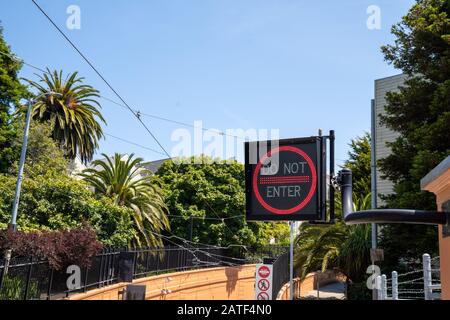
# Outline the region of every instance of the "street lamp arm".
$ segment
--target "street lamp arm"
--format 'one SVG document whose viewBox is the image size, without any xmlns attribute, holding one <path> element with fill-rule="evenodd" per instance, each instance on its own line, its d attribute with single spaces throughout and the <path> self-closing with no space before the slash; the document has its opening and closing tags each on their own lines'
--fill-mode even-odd
<svg viewBox="0 0 450 320">
<path fill-rule="evenodd" d="M 345 217 L 345 222 L 350 225 L 372 223 L 382 224 L 397 223 L 414 224 L 437 225 L 446 225 L 448 220 L 448 213 L 431 211 L 399 209 L 374 209 L 376 210 L 371 210 L 352 212 Z"/>
</svg>

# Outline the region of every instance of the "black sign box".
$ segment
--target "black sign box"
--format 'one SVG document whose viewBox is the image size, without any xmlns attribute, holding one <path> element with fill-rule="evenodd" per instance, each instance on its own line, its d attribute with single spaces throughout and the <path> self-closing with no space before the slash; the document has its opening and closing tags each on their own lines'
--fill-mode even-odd
<svg viewBox="0 0 450 320">
<path fill-rule="evenodd" d="M 246 200 L 246 212 L 247 220 L 256 221 L 280 220 L 291 221 L 316 221 L 324 219 L 323 214 L 325 206 L 324 196 L 325 188 L 326 170 L 325 165 L 326 161 L 324 143 L 321 137 L 311 137 L 307 138 L 301 138 L 280 140 L 276 142 L 270 141 L 249 142 L 245 143 Z"/>
</svg>

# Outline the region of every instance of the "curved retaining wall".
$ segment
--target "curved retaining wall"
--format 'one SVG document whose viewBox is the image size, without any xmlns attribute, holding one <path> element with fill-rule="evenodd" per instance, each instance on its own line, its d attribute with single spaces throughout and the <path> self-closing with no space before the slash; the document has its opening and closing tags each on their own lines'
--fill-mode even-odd
<svg viewBox="0 0 450 320">
<path fill-rule="evenodd" d="M 237 267 L 228 267 L 210 268 L 165 274 L 133 280 L 133 284 L 146 285 L 146 300 L 254 300 L 255 293 L 254 289 L 255 283 L 255 279 L 256 265 L 245 265 Z M 117 300 L 121 299 L 119 292 L 123 290 L 127 285 L 127 283 L 116 284 L 82 293 L 71 296 L 66 300 Z M 315 273 L 311 273 L 300 283 L 298 278 L 294 280 L 294 293 L 297 297 L 300 289 L 300 295 L 305 294 L 310 291 L 316 289 L 317 283 L 317 278 Z M 319 281 L 320 285 L 336 281 L 339 278 L 333 272 L 319 275 Z M 286 283 L 281 289 L 275 300 L 289 300 L 289 283 Z"/>
<path fill-rule="evenodd" d="M 294 297 L 297 297 L 303 293 L 310 292 L 308 291 L 314 290 L 315 286 L 316 286 L 315 281 L 315 275 L 316 274 L 312 273 L 307 275 L 303 281 L 301 283 L 299 278 L 295 278 L 294 281 Z M 276 300 L 290 300 L 290 283 L 286 283 L 280 290 L 276 298 Z"/>
<path fill-rule="evenodd" d="M 336 273 L 332 271 L 326 271 L 328 272 L 311 273 L 306 276 L 304 280 L 300 282 L 300 278 L 294 278 L 294 297 L 303 297 L 307 295 L 307 293 L 313 290 L 317 290 L 317 283 L 321 287 L 334 282 L 339 281 L 345 281 L 345 276 Z M 275 300 L 290 300 L 290 284 L 286 283 L 280 290 Z"/>
<path fill-rule="evenodd" d="M 254 290 L 256 265 L 245 265 L 237 267 L 229 267 L 211 268 L 172 273 L 133 280 L 133 284 L 146 285 L 146 300 L 254 300 Z M 70 300 L 118 300 L 120 291 L 126 287 L 126 282 L 117 284 L 79 294 L 66 298 Z"/>
</svg>

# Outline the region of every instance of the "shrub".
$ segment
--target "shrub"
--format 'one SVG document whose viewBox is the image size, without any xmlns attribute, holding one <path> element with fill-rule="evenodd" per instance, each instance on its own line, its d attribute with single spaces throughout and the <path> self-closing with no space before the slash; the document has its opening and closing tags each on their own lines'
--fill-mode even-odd
<svg viewBox="0 0 450 320">
<path fill-rule="evenodd" d="M 106 246 L 120 247 L 127 246 L 134 234 L 130 211 L 114 204 L 112 200 L 106 197 L 98 198 L 88 189 L 86 184 L 64 175 L 53 175 L 49 174 L 25 179 L 23 183 L 18 216 L 18 230 L 26 232 L 53 231 L 64 229 L 71 229 L 80 227 L 85 220 L 94 228 L 100 241 Z M 0 174 L 0 229 L 5 229 L 11 218 L 11 205 L 13 201 L 16 181 L 16 177 Z"/>
<path fill-rule="evenodd" d="M 363 282 L 359 283 L 348 283 L 347 295 L 347 299 L 350 300 L 372 300 L 372 291 L 367 288 L 367 286 L 366 282 Z"/>
<path fill-rule="evenodd" d="M 0 250 L 12 249 L 14 256 L 33 257 L 37 259 L 47 260 L 51 268 L 55 270 L 59 270 L 71 264 L 76 264 L 82 267 L 89 267 L 93 256 L 101 250 L 102 246 L 98 240 L 95 231 L 90 227 L 86 225 L 82 227 L 69 230 L 56 231 L 32 232 L 28 233 L 22 232 L 0 231 Z"/>
<path fill-rule="evenodd" d="M 0 293 L 0 300 L 21 300 L 24 298 L 26 285 L 24 278 L 18 277 L 12 277 L 5 275 L 3 279 L 2 286 Z M 36 281 L 31 281 L 29 289 L 27 296 L 29 298 L 36 298 L 39 292 L 38 285 Z"/>
</svg>

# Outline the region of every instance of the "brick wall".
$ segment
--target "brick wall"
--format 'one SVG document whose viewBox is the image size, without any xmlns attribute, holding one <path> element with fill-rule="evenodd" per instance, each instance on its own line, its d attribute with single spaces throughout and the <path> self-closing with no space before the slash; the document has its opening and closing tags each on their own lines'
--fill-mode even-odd
<svg viewBox="0 0 450 320">
<path fill-rule="evenodd" d="M 135 280 L 132 284 L 140 284 L 146 286 L 146 300 L 254 300 L 255 269 L 256 265 L 245 265 L 238 267 L 227 267 L 203 269 L 155 276 Z M 74 295 L 68 298 L 70 300 L 119 300 L 119 292 L 125 288 L 127 284 L 121 283 L 115 285 L 93 290 L 86 293 Z M 170 294 L 163 294 L 163 290 L 170 290 Z"/>
<path fill-rule="evenodd" d="M 450 156 L 441 163 L 441 164 L 428 174 L 422 181 L 422 189 L 432 192 L 436 195 L 437 207 L 439 211 L 442 211 L 442 206 L 445 202 L 450 200 Z M 440 264 L 440 271 L 442 291 L 442 300 L 450 300 L 450 236 L 444 237 L 442 233 L 442 226 L 439 226 L 439 242 Z"/>
<path fill-rule="evenodd" d="M 139 279 L 134 281 L 133 284 L 146 285 L 146 300 L 254 300 L 255 292 L 254 290 L 256 265 L 245 265 L 238 267 L 232 267 L 212 268 L 166 274 Z M 123 290 L 127 284 L 123 283 L 117 284 L 71 296 L 67 300 L 117 300 L 121 299 L 119 292 Z M 314 273 L 310 273 L 301 284 L 297 279 L 295 280 L 296 292 L 300 289 L 300 293 L 304 294 L 316 288 L 316 278 Z M 332 275 L 327 273 L 323 274 L 319 277 L 320 285 L 339 280 L 333 272 Z M 289 284 L 286 284 L 280 291 L 277 300 L 287 300 L 289 297 Z M 170 290 L 170 293 L 164 295 L 165 290 Z"/>
<path fill-rule="evenodd" d="M 345 281 L 345 276 L 338 274 L 333 271 L 327 271 L 325 272 L 313 273 L 309 273 L 301 283 L 299 278 L 294 279 L 294 296 L 297 297 L 299 296 L 302 297 L 306 296 L 310 291 L 317 289 L 317 283 L 319 283 L 319 287 L 322 287 L 328 284 L 333 283 L 337 281 Z M 290 294 L 290 286 L 288 282 L 281 289 L 277 296 L 276 300 L 289 300 Z"/>
</svg>

